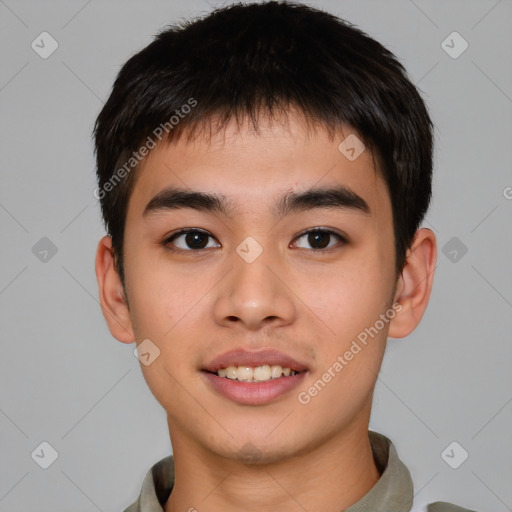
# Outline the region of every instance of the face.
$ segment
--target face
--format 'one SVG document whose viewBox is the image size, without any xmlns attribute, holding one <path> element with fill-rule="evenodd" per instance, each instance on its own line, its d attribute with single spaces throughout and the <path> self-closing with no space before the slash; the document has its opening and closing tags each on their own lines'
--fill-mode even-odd
<svg viewBox="0 0 512 512">
<path fill-rule="evenodd" d="M 278 122 L 261 124 L 259 133 L 231 124 L 208 142 L 200 137 L 188 142 L 185 137 L 172 144 L 155 147 L 141 166 L 128 206 L 125 235 L 126 290 L 130 308 L 130 321 L 137 344 L 147 339 L 160 351 L 152 363 L 140 366 L 151 391 L 167 412 L 173 447 L 189 445 L 226 458 L 239 458 L 250 447 L 261 461 L 277 460 L 312 450 L 353 430 L 367 431 L 373 389 L 382 359 L 390 319 L 396 314 L 392 307 L 396 279 L 392 212 L 388 191 L 367 149 L 354 160 L 350 147 L 343 153 L 337 146 L 354 131 L 346 126 L 332 140 L 324 129 L 308 130 L 301 118 L 290 116 L 288 126 Z M 177 188 L 185 194 L 198 193 L 194 196 L 176 195 Z"/>
</svg>

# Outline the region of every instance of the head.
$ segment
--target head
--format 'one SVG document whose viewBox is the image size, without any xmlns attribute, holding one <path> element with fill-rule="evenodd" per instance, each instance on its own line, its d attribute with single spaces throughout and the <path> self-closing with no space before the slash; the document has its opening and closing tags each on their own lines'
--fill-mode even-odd
<svg viewBox="0 0 512 512">
<path fill-rule="evenodd" d="M 358 29 L 325 12 L 295 3 L 270 2 L 221 8 L 201 19 L 167 28 L 123 66 L 95 125 L 98 190 L 108 236 L 100 242 L 96 264 L 102 308 L 113 336 L 124 342 L 151 340 L 161 353 L 150 366 L 141 366 L 150 388 L 166 410 L 173 430 L 222 456 L 233 457 L 247 441 L 269 458 L 299 452 L 353 425 L 367 425 L 373 389 L 388 336 L 403 337 L 416 327 L 428 302 L 435 263 L 435 238 L 430 231 L 419 228 L 430 202 L 432 167 L 432 125 L 424 103 L 401 64 L 388 50 Z M 294 392 L 265 405 L 249 406 L 222 397 L 202 377 L 216 356 L 234 349 L 249 351 L 273 349 L 286 353 L 306 367 L 300 386 Z M 291 436 L 285 429 L 264 437 L 284 416 L 283 401 L 296 408 L 300 425 Z M 302 234 L 310 227 L 328 227 L 333 234 L 320 233 Z M 202 408 L 190 398 L 207 397 Z M 197 228 L 194 234 L 179 235 L 184 228 Z M 219 415 L 215 418 L 203 408 L 210 405 Z M 220 434 L 213 440 L 205 433 L 214 430 Z M 324 420 L 311 410 L 324 411 Z"/>
</svg>

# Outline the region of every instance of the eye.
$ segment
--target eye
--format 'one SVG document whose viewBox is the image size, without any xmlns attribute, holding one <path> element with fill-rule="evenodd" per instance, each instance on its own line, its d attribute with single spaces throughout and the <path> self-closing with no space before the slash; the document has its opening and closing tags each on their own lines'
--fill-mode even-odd
<svg viewBox="0 0 512 512">
<path fill-rule="evenodd" d="M 220 244 L 216 245 L 209 245 L 209 239 L 214 237 L 207 232 L 199 229 L 184 229 L 172 235 L 164 240 L 163 245 L 169 250 L 175 252 L 192 252 L 214 247 L 220 247 Z M 342 245 L 348 242 L 346 238 L 332 230 L 316 228 L 303 233 L 294 240 L 305 239 L 305 244 L 309 244 L 317 252 L 322 250 L 334 248 L 336 244 L 332 242 L 332 237 L 336 237 Z M 307 246 L 299 244 L 295 243 L 301 249 L 310 249 Z"/>
<path fill-rule="evenodd" d="M 295 239 L 300 240 L 301 238 L 305 238 L 307 244 L 310 244 L 316 250 L 329 249 L 336 245 L 329 245 L 330 242 L 333 236 L 343 243 L 342 245 L 346 243 L 347 241 L 343 236 L 331 230 L 315 228 L 304 233 Z M 304 249 L 308 249 L 308 247 L 303 246 L 298 248 Z"/>
<path fill-rule="evenodd" d="M 214 237 L 205 231 L 197 229 L 190 229 L 186 230 L 182 230 L 168 238 L 164 241 L 164 245 L 171 251 L 192 251 L 201 250 L 207 248 L 214 247 L 216 246 L 208 246 L 208 239 Z M 171 242 L 178 247 L 176 249 L 169 247 Z M 176 241 L 181 239 L 180 243 L 176 243 Z"/>
</svg>

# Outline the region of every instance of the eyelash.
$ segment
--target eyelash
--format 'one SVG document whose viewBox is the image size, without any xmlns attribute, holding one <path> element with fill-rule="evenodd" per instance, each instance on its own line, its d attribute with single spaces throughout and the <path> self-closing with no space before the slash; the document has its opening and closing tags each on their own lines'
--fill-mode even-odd
<svg viewBox="0 0 512 512">
<path fill-rule="evenodd" d="M 214 238 L 211 234 L 204 230 L 195 228 L 196 229 L 183 229 L 166 238 L 162 244 L 168 251 L 176 253 L 199 253 L 208 248 L 196 249 L 191 249 L 171 248 L 169 244 L 179 237 L 191 233 L 200 233 L 209 237 Z M 312 233 L 320 233 L 337 237 L 343 246 L 349 241 L 342 235 L 329 229 L 321 228 L 313 228 L 298 235 L 294 240 L 301 238 Z M 331 247 L 316 249 L 311 249 L 311 251 L 318 253 L 323 253 L 338 249 L 335 245 Z"/>
</svg>

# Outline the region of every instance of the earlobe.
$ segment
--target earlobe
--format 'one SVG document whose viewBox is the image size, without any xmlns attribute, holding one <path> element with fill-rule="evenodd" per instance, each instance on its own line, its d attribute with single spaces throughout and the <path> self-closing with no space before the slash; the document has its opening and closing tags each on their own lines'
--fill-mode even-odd
<svg viewBox="0 0 512 512">
<path fill-rule="evenodd" d="M 402 338 L 411 333 L 418 325 L 427 307 L 433 285 L 433 281 L 437 258 L 437 249 L 435 235 L 430 229 L 422 228 L 416 232 L 414 241 L 407 255 L 406 263 L 398 280 L 394 301 L 400 303 L 401 307 L 399 312 L 390 323 L 388 336 L 394 338 Z"/>
<path fill-rule="evenodd" d="M 123 287 L 119 275 L 115 269 L 113 252 L 112 247 L 112 240 L 110 236 L 104 236 L 99 242 L 96 255 L 95 270 L 98 284 L 100 305 L 109 329 L 113 337 L 124 343 L 131 343 L 135 341 L 129 309 L 123 294 Z"/>
</svg>

